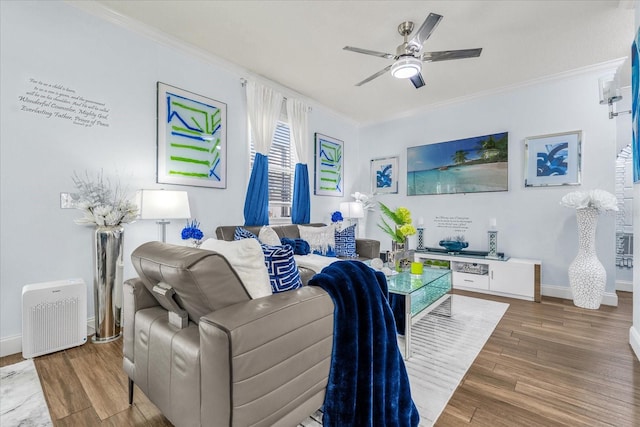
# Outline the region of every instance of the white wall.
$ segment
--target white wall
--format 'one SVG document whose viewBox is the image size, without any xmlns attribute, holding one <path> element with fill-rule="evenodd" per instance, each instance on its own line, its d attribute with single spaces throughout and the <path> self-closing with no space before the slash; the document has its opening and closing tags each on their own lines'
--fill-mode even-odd
<svg viewBox="0 0 640 427">
<path fill-rule="evenodd" d="M 133 192 L 140 188 L 177 188 L 189 191 L 192 215 L 199 220 L 206 235 L 213 235 L 216 226 L 243 223 L 244 196 L 249 175 L 245 97 L 239 78 L 249 76 L 246 72 L 222 61 L 198 55 L 188 49 L 157 41 L 61 2 L 4 2 L 0 3 L 1 55 L 0 153 L 1 161 L 0 254 L 0 356 L 20 351 L 21 317 L 21 288 L 26 284 L 75 277 L 82 277 L 88 285 L 88 316 L 93 318 L 92 257 L 93 228 L 76 225 L 72 220 L 82 215 L 79 211 L 60 209 L 60 193 L 74 191 L 71 177 L 74 171 L 94 173 L 102 169 L 107 177 L 117 178 Z M 156 84 L 157 80 L 227 103 L 228 152 L 227 189 L 214 189 L 156 184 Z M 19 97 L 32 89 L 31 79 L 62 85 L 89 99 L 106 103 L 110 109 L 109 127 L 81 127 L 60 119 L 22 111 Z M 314 132 L 321 132 L 344 141 L 347 162 L 358 159 L 356 124 L 311 101 L 312 110 L 309 122 L 310 142 Z M 157 225 L 152 221 L 139 221 L 125 226 L 125 278 L 135 275 L 129 260 L 131 251 L 140 244 L 157 238 Z M 342 199 L 312 196 L 312 221 L 326 221 Z M 169 224 L 167 242 L 181 244 L 179 234 L 184 224 L 180 221 Z M 346 186 L 356 179 L 358 168 L 346 168 Z M 313 177 L 312 147 L 307 162 Z"/>
<path fill-rule="evenodd" d="M 490 218 L 496 218 L 499 231 L 497 248 L 512 257 L 542 260 L 541 280 L 544 294 L 570 298 L 567 269 L 577 252 L 577 231 L 575 211 L 558 204 L 563 195 L 573 190 L 604 189 L 614 194 L 614 167 L 616 155 L 615 120 L 609 120 L 606 106 L 598 105 L 598 77 L 616 67 L 610 65 L 483 97 L 398 119 L 361 128 L 360 139 L 370 157 L 400 156 L 400 190 L 398 195 L 387 195 L 378 198 L 391 207 L 406 206 L 412 211 L 414 219 L 422 216 L 425 220 L 425 245 L 437 247 L 438 241 L 453 232 L 435 226 L 434 219 L 436 215 L 469 217 L 472 221 L 465 235 L 470 244 L 469 249 L 488 250 L 487 231 Z M 502 192 L 441 195 L 406 196 L 406 147 L 421 145 L 495 133 L 509 132 L 509 192 Z M 582 155 L 582 186 L 523 188 L 524 141 L 526 137 L 574 130 L 583 130 Z M 600 215 L 597 232 L 597 253 L 607 272 L 607 302 L 615 305 L 615 215 Z M 375 225 L 379 218 L 377 214 L 371 216 L 367 226 L 373 237 L 381 239 L 383 247 L 389 248 L 390 240 Z"/>
</svg>

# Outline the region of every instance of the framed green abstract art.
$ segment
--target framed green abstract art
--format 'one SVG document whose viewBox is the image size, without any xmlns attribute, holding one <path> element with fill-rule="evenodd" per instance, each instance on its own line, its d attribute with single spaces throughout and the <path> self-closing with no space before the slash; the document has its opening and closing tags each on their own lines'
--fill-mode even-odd
<svg viewBox="0 0 640 427">
<path fill-rule="evenodd" d="M 343 141 L 319 133 L 315 133 L 315 178 L 314 195 L 335 196 L 342 197 L 344 193 L 343 188 Z"/>
<path fill-rule="evenodd" d="M 200 95 L 158 82 L 157 91 L 157 183 L 199 186 L 215 188 L 226 188 L 226 104 Z"/>
</svg>

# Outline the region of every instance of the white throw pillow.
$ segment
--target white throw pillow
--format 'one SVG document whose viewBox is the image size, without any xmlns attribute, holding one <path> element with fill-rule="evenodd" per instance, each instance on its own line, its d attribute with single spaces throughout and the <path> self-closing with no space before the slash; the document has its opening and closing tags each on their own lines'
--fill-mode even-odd
<svg viewBox="0 0 640 427">
<path fill-rule="evenodd" d="M 300 236 L 301 238 L 309 243 L 311 252 L 326 254 L 329 248 L 332 252 L 335 247 L 335 227 L 332 225 L 318 227 L 298 225 Z"/>
<path fill-rule="evenodd" d="M 258 237 L 261 243 L 271 246 L 280 246 L 282 245 L 281 241 L 274 229 L 268 226 L 263 226 L 260 231 Z"/>
<path fill-rule="evenodd" d="M 272 295 L 270 280 L 265 263 L 264 253 L 258 240 L 250 238 L 232 241 L 209 239 L 205 240 L 199 248 L 218 252 L 226 258 L 236 272 L 252 299 Z"/>
</svg>

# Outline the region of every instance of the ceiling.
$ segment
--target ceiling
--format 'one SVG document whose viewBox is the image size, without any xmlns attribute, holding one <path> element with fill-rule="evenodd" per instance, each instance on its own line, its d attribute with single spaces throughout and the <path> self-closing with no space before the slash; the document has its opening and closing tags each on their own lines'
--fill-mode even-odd
<svg viewBox="0 0 640 427">
<path fill-rule="evenodd" d="M 550 1 L 541 0 L 533 1 L 295 1 L 142 1 L 98 0 L 101 4 L 120 15 L 142 22 L 175 38 L 288 88 L 360 123 L 368 123 L 405 115 L 410 112 L 519 84 L 540 78 L 629 56 L 634 34 L 634 1 Z M 417 28 L 431 11 L 444 17 L 424 46 L 424 52 L 483 47 L 482 56 L 475 58 L 423 64 L 423 74 L 426 86 L 416 90 L 409 81 L 395 79 L 388 73 L 360 87 L 354 85 L 390 64 L 392 60 L 342 50 L 347 45 L 394 54 L 396 46 L 403 41 L 396 28 L 404 20 L 414 21 Z"/>
</svg>

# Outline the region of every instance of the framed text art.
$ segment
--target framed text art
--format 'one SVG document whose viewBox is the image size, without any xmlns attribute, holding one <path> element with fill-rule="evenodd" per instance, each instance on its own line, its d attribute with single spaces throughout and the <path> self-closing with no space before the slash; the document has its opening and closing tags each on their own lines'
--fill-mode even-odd
<svg viewBox="0 0 640 427">
<path fill-rule="evenodd" d="M 337 196 L 343 196 L 343 141 L 315 132 L 315 172 L 314 195 Z"/>
<path fill-rule="evenodd" d="M 581 178 L 581 151 L 582 131 L 577 131 L 566 132 L 525 138 L 525 176 L 524 181 L 525 187 L 555 186 L 566 185 L 579 185 Z"/>
<path fill-rule="evenodd" d="M 398 157 L 388 157 L 388 158 L 371 159 L 371 168 L 370 166 L 372 191 L 373 194 L 398 194 L 398 170 L 399 164 Z"/>
<path fill-rule="evenodd" d="M 199 186 L 215 188 L 226 188 L 226 104 L 206 97 L 158 82 L 157 91 L 157 183 Z"/>
</svg>

